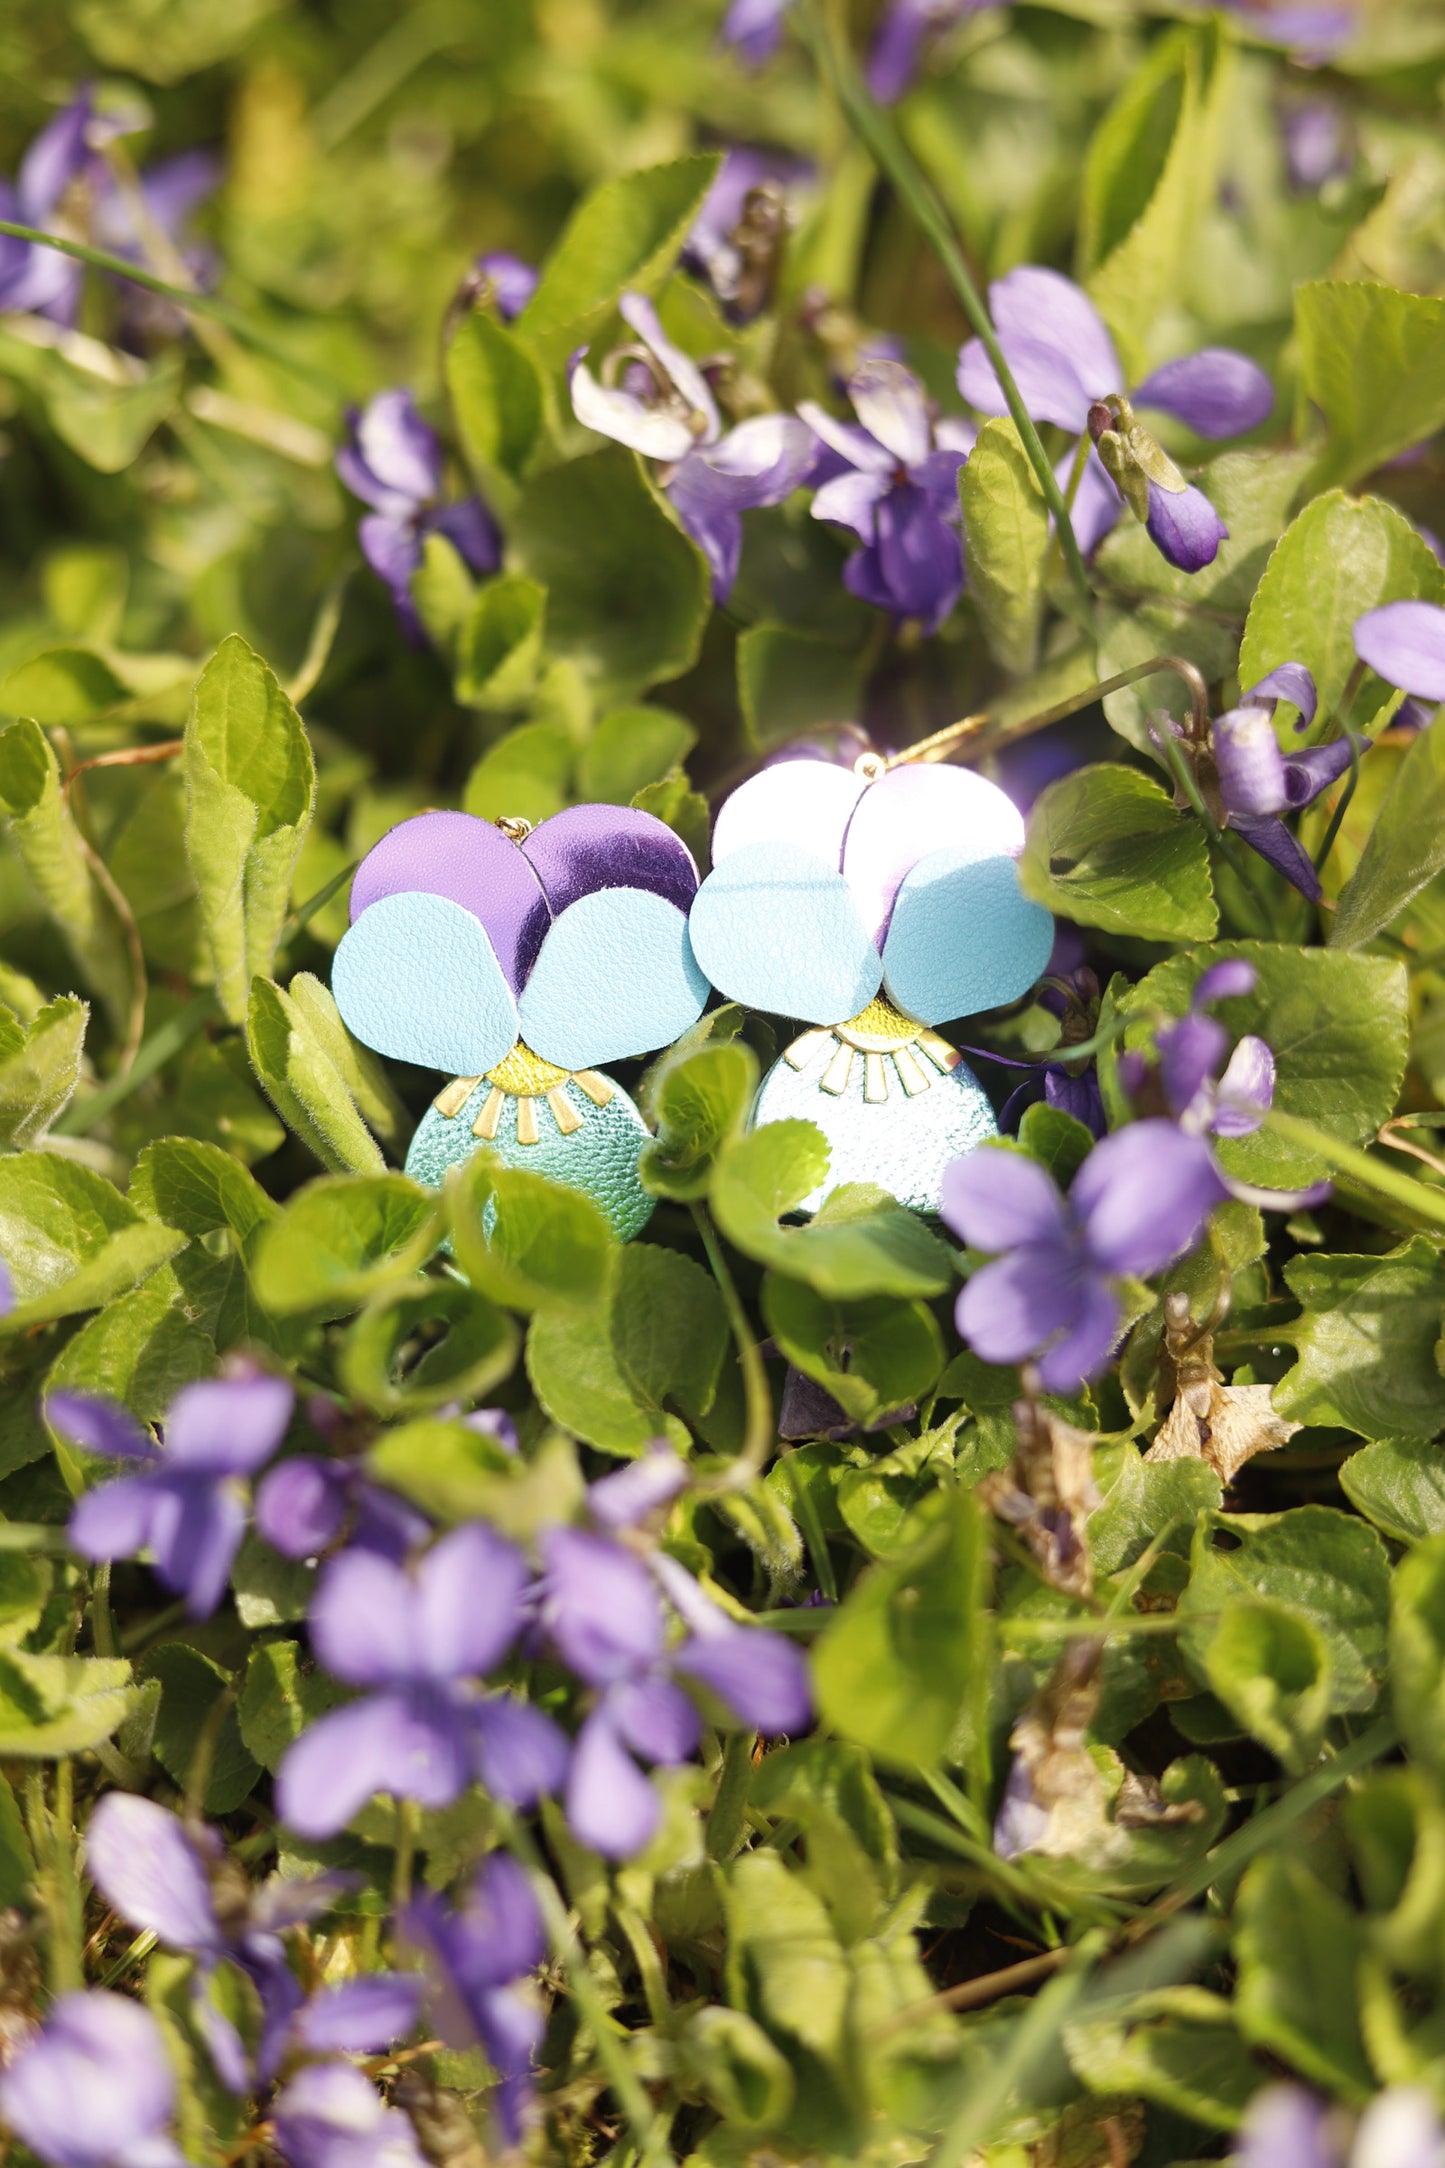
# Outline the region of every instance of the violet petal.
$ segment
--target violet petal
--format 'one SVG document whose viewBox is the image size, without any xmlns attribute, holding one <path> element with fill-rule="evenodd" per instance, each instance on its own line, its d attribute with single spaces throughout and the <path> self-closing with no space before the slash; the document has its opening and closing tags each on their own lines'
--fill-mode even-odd
<svg viewBox="0 0 1445 2168">
<path fill-rule="evenodd" d="M 1268 376 L 1256 363 L 1234 349 L 1211 347 L 1169 362 L 1152 372 L 1132 395 L 1134 405 L 1152 406 L 1176 417 L 1203 437 L 1221 439 L 1245 433 L 1265 423 L 1274 407 L 1274 392 Z"/>
<path fill-rule="evenodd" d="M 1047 1170 L 1020 1152 L 985 1146 L 951 1163 L 944 1173 L 942 1187 L 942 1217 L 951 1230 L 970 1247 L 987 1252 L 1005 1251 L 1027 1243 L 1044 1244 L 1063 1239 L 1068 1226 L 1065 1203 Z"/>
<path fill-rule="evenodd" d="M 1411 694 L 1437 702 L 1445 700 L 1445 607 L 1421 601 L 1395 601 L 1362 615 L 1353 625 L 1354 646 L 1359 657 L 1383 679 Z"/>
<path fill-rule="evenodd" d="M 566 1788 L 565 1808 L 568 1825 L 579 1841 L 609 1859 L 628 1859 L 645 1848 L 661 1822 L 661 1806 L 654 1789 L 623 1746 L 604 1711 L 598 1710 L 586 1719 L 575 1744 Z"/>
<path fill-rule="evenodd" d="M 1152 480 L 1149 485 L 1149 510 L 1146 526 L 1150 537 L 1168 562 L 1189 574 L 1200 570 L 1212 562 L 1229 533 L 1209 500 L 1192 484 L 1180 492 L 1168 491 Z"/>
<path fill-rule="evenodd" d="M 1069 1201 L 1081 1217 L 1087 1253 L 1108 1272 L 1147 1277 L 1193 1246 L 1211 1210 L 1220 1200 L 1223 1188 L 1204 1139 L 1184 1135 L 1169 1120 L 1151 1119 L 1131 1124 L 1095 1145 L 1073 1183 Z"/>
</svg>

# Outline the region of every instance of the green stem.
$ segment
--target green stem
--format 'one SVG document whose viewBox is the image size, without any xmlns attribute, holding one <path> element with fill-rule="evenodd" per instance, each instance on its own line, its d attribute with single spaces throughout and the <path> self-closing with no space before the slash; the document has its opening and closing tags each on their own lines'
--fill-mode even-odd
<svg viewBox="0 0 1445 2168">
<path fill-rule="evenodd" d="M 399 1799 L 396 1804 L 396 1835 L 394 1849 L 391 1901 L 393 1915 L 400 1914 L 411 1901 L 419 1825 L 419 1808 L 412 1799 Z"/>
<path fill-rule="evenodd" d="M 724 1748 L 717 1791 L 706 1824 L 706 1849 L 710 1858 L 721 1862 L 730 1858 L 741 1840 L 752 1774 L 752 1757 L 756 1741 L 756 1733 L 748 1731 L 729 1734 Z"/>
<path fill-rule="evenodd" d="M 1329 856 L 1350 806 L 1359 781 L 1360 759 L 1363 742 L 1357 733 L 1346 726 L 1346 731 L 1351 751 L 1349 778 L 1343 788 L 1313 862 L 1318 875 Z"/>
<path fill-rule="evenodd" d="M 53 1135 L 85 1136 L 202 1031 L 209 1020 L 217 1013 L 214 992 L 207 991 L 195 996 L 142 1043 L 128 1069 L 79 1101 L 71 1103 L 52 1126 Z"/>
<path fill-rule="evenodd" d="M 618 1904 L 615 1908 L 615 1915 L 631 1950 L 647 2004 L 650 2021 L 657 2030 L 665 2033 L 671 2028 L 672 2014 L 662 1965 L 646 1921 L 632 1907 Z"/>
<path fill-rule="evenodd" d="M 162 296 L 190 314 L 211 318 L 223 325 L 242 342 L 334 396 L 339 396 L 337 385 L 330 378 L 298 358 L 254 325 L 240 312 L 218 298 L 177 285 L 107 251 L 11 220 L 0 219 L 0 234 L 52 250 Z"/>
<path fill-rule="evenodd" d="M 1283 1141 L 1294 1143 L 1323 1159 L 1329 1167 L 1392 1202 L 1403 1205 L 1428 1223 L 1445 1228 L 1445 1194 L 1431 1185 L 1414 1180 L 1353 1146 L 1346 1145 L 1310 1123 L 1276 1109 L 1265 1115 L 1265 1126 Z"/>
<path fill-rule="evenodd" d="M 709 1265 L 720 1291 L 737 1351 L 744 1389 L 746 1416 L 744 1443 L 740 1454 L 717 1476 L 703 1479 L 696 1487 L 701 1492 L 729 1491 L 745 1487 L 762 1473 L 775 1441 L 774 1411 L 763 1359 L 731 1272 L 704 1204 L 694 1204 L 691 1209 Z"/>
<path fill-rule="evenodd" d="M 1039 1994 L 1011 2032 L 1003 2052 L 991 2059 L 983 2080 L 967 2087 L 962 2103 L 930 2157 L 930 2168 L 958 2168 L 977 2157 L 977 2147 L 995 2133 L 1015 2089 L 1034 2064 L 1049 2057 L 1061 2057 L 1060 2033 L 1067 2014 L 1079 2000 L 1108 1947 L 1104 1936 L 1098 1932 L 1083 1937 L 1061 1971 Z"/>
<path fill-rule="evenodd" d="M 95 1653 L 102 1658 L 114 1658 L 119 1654 L 110 1604 L 111 1565 L 107 1561 L 96 1566 L 92 1581 L 92 1631 Z"/>
<path fill-rule="evenodd" d="M 804 31 L 852 129 L 911 212 L 937 256 L 969 322 L 989 357 L 1014 423 L 1053 517 L 1068 571 L 1087 613 L 1093 613 L 1093 595 L 1065 501 L 1051 464 L 1000 347 L 991 322 L 941 203 L 888 117 L 877 105 L 814 6 L 803 13 Z"/>
</svg>

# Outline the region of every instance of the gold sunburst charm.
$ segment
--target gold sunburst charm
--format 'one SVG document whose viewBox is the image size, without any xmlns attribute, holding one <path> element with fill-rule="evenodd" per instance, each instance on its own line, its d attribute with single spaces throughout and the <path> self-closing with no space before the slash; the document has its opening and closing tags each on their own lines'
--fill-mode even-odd
<svg viewBox="0 0 1445 2168">
<path fill-rule="evenodd" d="M 506 1056 L 485 1075 L 455 1079 L 436 1096 L 433 1105 L 443 1117 L 455 1120 L 482 1081 L 492 1087 L 472 1126 L 472 1133 L 484 1142 L 495 1141 L 506 1100 L 516 1100 L 516 1137 L 520 1146 L 536 1145 L 540 1140 L 538 1100 L 544 1100 L 563 1138 L 581 1130 L 584 1119 L 562 1087 L 571 1081 L 597 1108 L 605 1107 L 615 1095 L 616 1087 L 604 1076 L 590 1069 L 572 1073 L 539 1057 L 518 1038 Z"/>
<path fill-rule="evenodd" d="M 929 1089 L 934 1077 L 918 1056 L 922 1055 L 933 1071 L 947 1075 L 959 1066 L 961 1055 L 937 1034 L 904 1015 L 881 993 L 854 1017 L 832 1027 L 819 1027 L 804 1033 L 785 1049 L 783 1058 L 796 1072 L 805 1069 L 825 1044 L 832 1041 L 837 1049 L 819 1079 L 819 1089 L 838 1097 L 848 1089 L 856 1052 L 864 1057 L 864 1101 L 879 1104 L 889 1099 L 888 1062 L 893 1066 L 907 1096 L 914 1097 Z"/>
</svg>

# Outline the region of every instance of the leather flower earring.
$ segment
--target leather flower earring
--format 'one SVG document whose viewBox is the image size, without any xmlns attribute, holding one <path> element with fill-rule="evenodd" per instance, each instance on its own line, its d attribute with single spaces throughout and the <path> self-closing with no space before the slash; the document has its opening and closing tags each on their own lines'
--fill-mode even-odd
<svg viewBox="0 0 1445 2168">
<path fill-rule="evenodd" d="M 596 1066 L 665 1047 L 698 1018 L 709 987 L 692 954 L 687 915 L 697 890 L 697 869 L 688 849 L 666 825 L 644 812 L 591 803 L 571 808 L 533 827 L 444 811 L 419 815 L 392 829 L 361 862 L 352 885 L 350 926 L 333 959 L 332 988 L 347 1028 L 377 1052 L 453 1075 L 419 1125 L 407 1155 L 406 1172 L 430 1185 L 481 1147 L 590 1194 L 625 1240 L 644 1226 L 653 1205 L 636 1172 L 646 1127 L 628 1095 Z"/>
<path fill-rule="evenodd" d="M 1042 974 L 1053 943 L 1053 920 L 1019 891 L 1015 861 L 1024 839 L 1022 817 L 1001 790 L 968 770 L 934 764 L 882 768 L 874 755 L 853 771 L 808 759 L 780 762 L 760 772 L 726 799 L 715 822 L 711 871 L 693 903 L 690 924 L 696 960 L 722 994 L 809 1025 L 764 1078 L 752 1112 L 754 1125 L 791 1117 L 809 1119 L 825 1132 L 831 1147 L 830 1177 L 800 1208 L 815 1211 L 827 1190 L 844 1181 L 878 1182 L 915 1210 L 937 1212 L 943 1168 L 997 1130 L 989 1102 L 972 1072 L 934 1026 L 1015 1000 Z"/>
</svg>

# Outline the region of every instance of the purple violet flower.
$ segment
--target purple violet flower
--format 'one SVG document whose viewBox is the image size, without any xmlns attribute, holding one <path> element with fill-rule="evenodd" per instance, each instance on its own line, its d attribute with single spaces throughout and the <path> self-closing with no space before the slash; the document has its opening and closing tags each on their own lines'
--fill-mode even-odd
<svg viewBox="0 0 1445 2168">
<path fill-rule="evenodd" d="M 1433 2098 L 1422 2089 L 1395 2086 L 1375 2096 L 1358 2121 L 1351 2146 L 1346 2147 L 1344 2119 L 1298 2085 L 1277 2083 L 1258 2091 L 1249 2104 L 1231 2161 L 1234 2168 L 1445 2168 L 1445 2135 Z"/>
<path fill-rule="evenodd" d="M 312 1649 L 334 1677 L 370 1691 L 318 1719 L 288 1748 L 277 1773 L 280 1818 L 304 1838 L 334 1836 L 375 1793 L 411 1799 L 427 1807 L 447 1806 L 477 1777 L 495 1797 L 523 1806 L 559 1786 L 566 1766 L 566 1741 L 546 1714 L 506 1694 L 482 1695 L 474 1681 L 501 1662 L 522 1626 L 528 1567 L 516 1548 L 482 1524 L 468 1524 L 441 1538 L 410 1571 L 373 1551 L 350 1549 L 323 1567 L 309 1616 Z"/>
<path fill-rule="evenodd" d="M 364 409 L 349 412 L 347 441 L 336 454 L 335 468 L 345 487 L 373 509 L 361 519 L 357 533 L 368 564 L 391 590 L 394 607 L 409 639 L 422 639 L 421 623 L 410 593 L 410 582 L 422 563 L 425 536 L 435 532 L 451 542 L 472 572 L 482 576 L 496 571 L 501 561 L 501 537 L 489 511 L 475 493 L 450 504 L 441 503 L 444 459 L 441 441 L 419 413 L 410 390 L 395 388 L 378 393 Z"/>
<path fill-rule="evenodd" d="M 176 2081 L 159 2024 L 147 2009 L 127 1997 L 98 1989 L 61 1995 L 50 2007 L 44 2027 L 0 2075 L 0 2117 L 29 2150 L 53 2168 L 185 2168 L 183 2154 L 168 2133 L 176 2108 Z"/>
<path fill-rule="evenodd" d="M 258 1534 L 281 1555 L 294 1561 L 313 1560 L 345 1540 L 350 1547 L 376 1552 L 400 1563 L 430 1534 L 430 1523 L 400 1496 L 369 1480 L 355 1463 L 321 1455 L 297 1455 L 270 1468 L 256 1488 L 253 1519 Z"/>
<path fill-rule="evenodd" d="M 535 2000 L 518 1985 L 542 1964 L 546 1943 L 541 1914 L 526 1871 L 506 1853 L 493 1853 L 484 1861 L 463 1901 L 450 1905 L 433 1892 L 418 1893 L 401 1917 L 401 1933 L 423 1954 L 433 1993 L 433 2020 L 448 2045 L 459 2051 L 479 2042 L 500 2079 L 496 2112 L 504 2146 L 517 2146 L 523 2135 L 532 2098 L 532 2065 L 545 2028 Z"/>
<path fill-rule="evenodd" d="M 708 561 L 715 601 L 726 602 L 736 577 L 742 540 L 741 512 L 782 502 L 809 475 L 815 450 L 810 431 L 795 417 L 778 413 L 754 416 L 725 433 L 705 372 L 666 337 L 653 304 L 638 294 L 624 295 L 618 308 L 640 343 L 616 350 L 603 361 L 600 382 L 585 365 L 586 348 L 579 349 L 568 367 L 573 411 L 585 426 L 661 463 L 658 478 L 681 524 Z"/>
<path fill-rule="evenodd" d="M 848 390 L 858 421 L 843 423 L 810 401 L 798 409 L 825 449 L 814 473 L 813 518 L 851 528 L 863 545 L 848 559 L 843 576 L 849 592 L 902 619 L 917 619 L 931 633 L 948 617 L 962 590 L 964 574 L 959 528 L 958 475 L 976 439 L 976 430 L 960 418 L 933 421 L 919 381 L 898 362 L 882 359 L 865 362 L 849 379 Z"/>
<path fill-rule="evenodd" d="M 1104 409 L 1099 433 L 1110 425 L 1106 402 L 1122 402 L 1127 387 L 1112 336 L 1085 291 L 1060 273 L 1038 266 L 1021 266 L 990 286 L 989 303 L 1002 350 L 1030 416 L 1084 436 L 1091 433 L 1091 409 Z M 1168 412 L 1206 438 L 1223 439 L 1254 429 L 1267 419 L 1275 403 L 1269 379 L 1255 363 L 1231 348 L 1207 348 L 1156 368 L 1129 396 L 1131 403 Z M 1138 479 L 1148 485 L 1140 515 L 1160 552 L 1181 570 L 1196 571 L 1212 560 L 1227 532 L 1203 493 L 1184 483 L 1146 432 L 1140 432 L 1159 477 L 1139 470 Z M 1095 451 L 1080 482 L 1070 517 L 1082 551 L 1090 553 L 1118 521 L 1125 499 Z M 985 414 L 1004 415 L 1008 405 L 981 341 L 973 338 L 961 349 L 956 380 L 965 399 Z M 1066 485 L 1073 458 L 1059 472 Z"/>
<path fill-rule="evenodd" d="M 1352 163 L 1352 148 L 1344 110 L 1332 98 L 1312 97 L 1287 108 L 1281 116 L 1281 134 L 1290 188 L 1297 194 L 1315 194 L 1331 179 L 1348 173 Z"/>
<path fill-rule="evenodd" d="M 1354 7 L 1332 3 L 1328 0 L 1221 0 L 1221 4 L 1263 41 L 1285 49 L 1304 65 L 1320 65 L 1334 58 L 1353 38 L 1356 22 Z"/>
<path fill-rule="evenodd" d="M 232 1962 L 253 1982 L 262 2007 L 262 2032 L 256 2060 L 259 2079 L 269 2083 L 289 2050 L 373 2052 L 389 2047 L 414 2028 L 424 1984 L 410 1975 L 373 1975 L 325 1988 L 308 2002 L 289 1965 L 281 1933 L 319 1916 L 352 1884 L 343 1874 L 302 1879 L 277 1875 L 256 1889 L 230 1859 L 218 1833 L 205 1825 L 186 1822 L 137 1794 L 109 1793 L 98 1803 L 86 1831 L 86 1864 L 101 1895 L 130 1925 L 195 1958 L 193 2011 L 221 2081 L 236 2094 L 250 2089 L 249 2063 L 240 2036 L 205 1991 L 220 1963 Z"/>
<path fill-rule="evenodd" d="M 493 251 L 478 255 L 473 266 L 473 280 L 480 282 L 479 295 L 491 300 L 503 322 L 512 322 L 529 303 L 539 281 L 538 269 L 509 252 Z"/>
<path fill-rule="evenodd" d="M 1352 629 L 1357 657 L 1385 680 L 1415 697 L 1436 704 L 1445 701 L 1445 607 L 1422 601 L 1405 600 L 1386 604 L 1357 618 Z"/>
<path fill-rule="evenodd" d="M 163 1423 L 164 1446 L 157 1446 L 124 1409 L 106 1400 L 63 1391 L 49 1394 L 43 1407 L 48 1422 L 89 1453 L 129 1463 L 136 1471 L 83 1494 L 72 1511 L 69 1534 L 73 1549 L 94 1562 L 151 1553 L 156 1573 L 168 1590 L 184 1597 L 192 1618 L 208 1618 L 220 1604 L 247 1521 L 247 1482 L 279 1449 L 290 1420 L 295 1395 L 287 1381 L 255 1372 L 186 1385 L 172 1400 Z"/>
<path fill-rule="evenodd" d="M 277 2097 L 273 2110 L 277 2147 L 289 2168 L 428 2168 L 407 2115 L 383 2102 L 370 2078 L 352 2065 L 332 2061 L 303 2068 Z"/>
<path fill-rule="evenodd" d="M 1063 1028 L 1057 1048 L 1041 1062 L 1027 1065 L 1032 1072 L 1012 1091 L 1000 1114 L 1000 1127 L 1004 1134 L 1016 1134 L 1027 1107 L 1041 1101 L 1077 1119 L 1099 1139 L 1108 1131 L 1096 1064 L 1090 1059 L 1081 1074 L 1069 1067 L 1068 1047 L 1092 1038 L 1097 1027 L 1101 992 L 1095 972 L 1082 962 L 1063 969 L 1060 951 L 1072 951 L 1078 942 L 1075 929 L 1061 924 L 1050 961 L 1050 974 L 1039 987 L 1039 1003 L 1060 1016 Z"/>
<path fill-rule="evenodd" d="M 904 95 L 916 78 L 925 40 L 992 4 L 995 0 L 892 0 L 872 42 L 866 69 L 867 85 L 874 98 L 884 105 L 894 104 Z"/>
<path fill-rule="evenodd" d="M 986 1144 L 953 1163 L 943 1176 L 943 1218 L 969 1247 L 994 1254 L 992 1261 L 973 1273 L 957 1299 L 956 1320 L 960 1334 L 988 1362 L 1004 1365 L 1035 1358 L 1048 1391 L 1070 1392 L 1104 1368 L 1119 1335 L 1121 1312 L 1114 1281 L 1122 1275 L 1149 1277 L 1195 1245 L 1211 1210 L 1226 1194 L 1206 1142 L 1158 1118 L 1135 1123 L 1096 1144 L 1064 1198 L 1046 1170 L 1017 1151 Z"/>
<path fill-rule="evenodd" d="M 1304 896 L 1318 902 L 1322 892 L 1315 866 L 1282 816 L 1302 810 L 1336 782 L 1351 765 L 1352 753 L 1348 736 L 1288 754 L 1279 747 L 1273 717 L 1281 699 L 1297 707 L 1302 730 L 1314 720 L 1317 693 L 1310 672 L 1300 663 L 1286 662 L 1245 693 L 1240 706 L 1216 718 L 1213 725 L 1214 754 L 1225 822 Z"/>
<path fill-rule="evenodd" d="M 771 300 L 784 239 L 791 221 L 790 198 L 814 180 L 816 171 L 808 162 L 781 152 L 736 145 L 728 150 L 683 246 L 682 267 L 707 282 L 734 323 L 750 323 Z"/>
<path fill-rule="evenodd" d="M 1186 1134 L 1237 1137 L 1256 1133 L 1273 1102 L 1276 1071 L 1272 1052 L 1264 1040 L 1250 1033 L 1240 1038 L 1231 1051 L 1225 1026 L 1203 1012 L 1211 1002 L 1251 993 L 1258 978 L 1253 966 L 1241 959 L 1221 962 L 1204 971 L 1194 987 L 1187 1016 L 1157 1034 L 1160 1079 L 1173 1117 Z"/>
<path fill-rule="evenodd" d="M 783 23 L 792 0 L 732 0 L 719 34 L 722 43 L 732 48 L 747 66 L 762 66 L 776 51 L 781 39 Z"/>
</svg>

